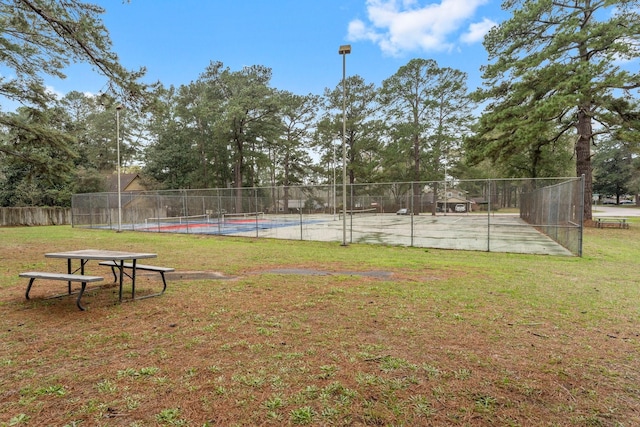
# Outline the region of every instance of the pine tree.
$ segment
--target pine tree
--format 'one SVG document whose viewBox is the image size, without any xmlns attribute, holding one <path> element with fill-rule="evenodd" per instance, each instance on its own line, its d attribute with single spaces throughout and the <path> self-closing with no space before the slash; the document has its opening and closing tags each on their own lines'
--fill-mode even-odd
<svg viewBox="0 0 640 427">
<path fill-rule="evenodd" d="M 484 68 L 485 89 L 476 92 L 477 100 L 488 101 L 481 123 L 478 136 L 471 141 L 468 148 L 480 159 L 483 153 L 495 159 L 506 158 L 542 141 L 551 145 L 563 140 L 563 135 L 574 132 L 576 175 L 585 177 L 584 220 L 591 220 L 592 185 L 591 145 L 595 143 L 599 135 L 616 132 L 627 127 L 628 118 L 635 115 L 629 108 L 634 104 L 623 100 L 637 96 L 640 85 L 640 75 L 625 69 L 625 62 L 637 59 L 640 53 L 640 17 L 637 0 L 506 0 L 502 8 L 513 11 L 513 16 L 489 32 L 484 43 L 492 62 Z"/>
</svg>

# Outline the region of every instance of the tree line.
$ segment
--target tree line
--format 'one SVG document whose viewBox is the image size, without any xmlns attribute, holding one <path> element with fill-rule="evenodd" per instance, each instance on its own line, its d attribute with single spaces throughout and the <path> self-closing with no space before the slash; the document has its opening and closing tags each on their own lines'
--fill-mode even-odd
<svg viewBox="0 0 640 427">
<path fill-rule="evenodd" d="M 638 160 L 640 113 L 638 98 L 640 75 L 624 66 L 640 56 L 640 21 L 636 1 L 581 0 L 568 2 L 506 1 L 503 5 L 513 15 L 486 35 L 484 43 L 491 61 L 483 67 L 483 87 L 470 92 L 465 73 L 424 58 L 411 59 L 377 87 L 356 74 L 345 79 L 344 94 L 341 80 L 322 94 L 301 95 L 271 87 L 271 69 L 258 65 L 232 70 L 213 60 L 193 82 L 178 87 L 140 84 L 145 70 L 127 71 L 119 64 L 99 15 L 103 12 L 99 7 L 77 1 L 1 0 L 0 15 L 5 23 L 0 38 L 6 53 L 0 61 L 15 70 L 17 78 L 0 80 L 0 95 L 22 105 L 13 112 L 0 112 L 0 206 L 42 205 L 65 206 L 73 193 L 105 191 L 104 176 L 115 171 L 118 145 L 124 170 L 139 173 L 151 189 L 274 186 L 341 182 L 343 137 L 346 145 L 347 183 L 437 181 L 450 177 L 461 178 L 585 176 L 585 218 L 590 220 L 593 189 L 613 194 L 640 192 Z M 98 96 L 72 92 L 59 99 L 46 91 L 42 74 L 60 75 L 70 61 L 88 62 L 109 80 L 108 89 Z M 343 102 L 346 107 L 346 131 L 343 136 Z M 617 166 L 625 165 L 625 173 L 616 173 Z"/>
</svg>

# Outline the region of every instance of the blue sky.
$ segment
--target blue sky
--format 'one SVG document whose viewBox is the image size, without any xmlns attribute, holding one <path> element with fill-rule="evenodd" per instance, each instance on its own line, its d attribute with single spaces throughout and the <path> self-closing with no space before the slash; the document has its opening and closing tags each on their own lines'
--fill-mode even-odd
<svg viewBox="0 0 640 427">
<path fill-rule="evenodd" d="M 234 0 L 106 0 L 87 0 L 106 8 L 103 19 L 110 33 L 114 48 L 124 66 L 130 69 L 147 68 L 146 82 L 160 81 L 166 86 L 179 86 L 197 79 L 211 61 L 220 61 L 234 71 L 249 65 L 262 65 L 272 68 L 272 87 L 300 94 L 322 94 L 325 88 L 339 85 L 342 75 L 342 58 L 338 53 L 339 45 L 350 44 L 353 52 L 346 59 L 347 76 L 357 74 L 369 82 L 378 85 L 410 60 L 417 57 L 434 59 L 439 65 L 461 69 L 469 74 L 469 88 L 473 89 L 481 84 L 479 67 L 488 60 L 482 43 L 482 37 L 490 27 L 506 18 L 498 0 Z M 104 79 L 94 73 L 86 66 L 73 66 L 67 71 L 67 80 L 48 80 L 49 85 L 60 95 L 72 90 L 97 94 L 104 86 Z"/>
</svg>

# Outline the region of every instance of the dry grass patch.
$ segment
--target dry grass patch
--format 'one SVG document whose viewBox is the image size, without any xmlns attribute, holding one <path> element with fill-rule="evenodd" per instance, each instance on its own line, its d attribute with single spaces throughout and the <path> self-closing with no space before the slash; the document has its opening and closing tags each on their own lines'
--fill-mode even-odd
<svg viewBox="0 0 640 427">
<path fill-rule="evenodd" d="M 524 426 L 533 425 L 616 426 L 640 424 L 638 290 L 634 280 L 601 281 L 602 270 L 618 271 L 627 259 L 614 254 L 627 238 L 639 238 L 635 229 L 624 235 L 605 230 L 589 230 L 594 243 L 619 238 L 590 257 L 575 259 L 361 246 L 342 248 L 329 244 L 101 232 L 44 227 L 40 237 L 33 229 L 5 230 L 0 249 L 2 264 L 0 294 L 0 425 L 82 425 L 127 426 L 178 425 L 188 426 L 319 425 L 379 426 L 396 425 Z M 164 296 L 117 305 L 117 287 L 90 290 L 83 299 L 88 311 L 78 312 L 71 298 L 23 300 L 26 283 L 17 279 L 18 272 L 33 266 L 61 271 L 60 261 L 42 258 L 45 251 L 87 248 L 153 250 L 159 253 L 158 262 L 184 272 L 218 272 L 218 278 L 173 277 Z M 157 275 L 141 275 L 136 289 L 158 288 Z M 64 291 L 64 283 L 39 286 L 41 296 Z M 109 270 L 92 265 L 91 271 L 109 276 Z"/>
</svg>

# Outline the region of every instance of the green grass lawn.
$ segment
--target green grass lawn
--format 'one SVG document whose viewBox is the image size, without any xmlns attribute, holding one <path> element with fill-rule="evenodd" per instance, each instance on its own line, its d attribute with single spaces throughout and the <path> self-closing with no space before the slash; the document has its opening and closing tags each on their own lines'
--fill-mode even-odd
<svg viewBox="0 0 640 427">
<path fill-rule="evenodd" d="M 382 426 L 448 425 L 463 426 L 640 426 L 640 293 L 638 275 L 640 222 L 635 221 L 628 230 L 586 228 L 583 258 L 458 251 L 332 243 L 72 229 L 66 226 L 0 229 L 0 425 L 200 426 L 309 425 Z M 88 311 L 78 311 L 72 297 L 48 298 L 65 291 L 65 282 L 35 282 L 30 302 L 23 297 L 27 282 L 17 274 L 29 270 L 66 272 L 64 260 L 44 258 L 46 252 L 88 248 L 156 252 L 159 258 L 148 262 L 177 268 L 164 296 L 117 304 L 117 288 L 90 286 L 82 301 Z M 158 275 L 140 273 L 136 292 L 152 292 L 161 287 Z M 88 273 L 111 278 L 109 268 L 88 264 Z"/>
</svg>

